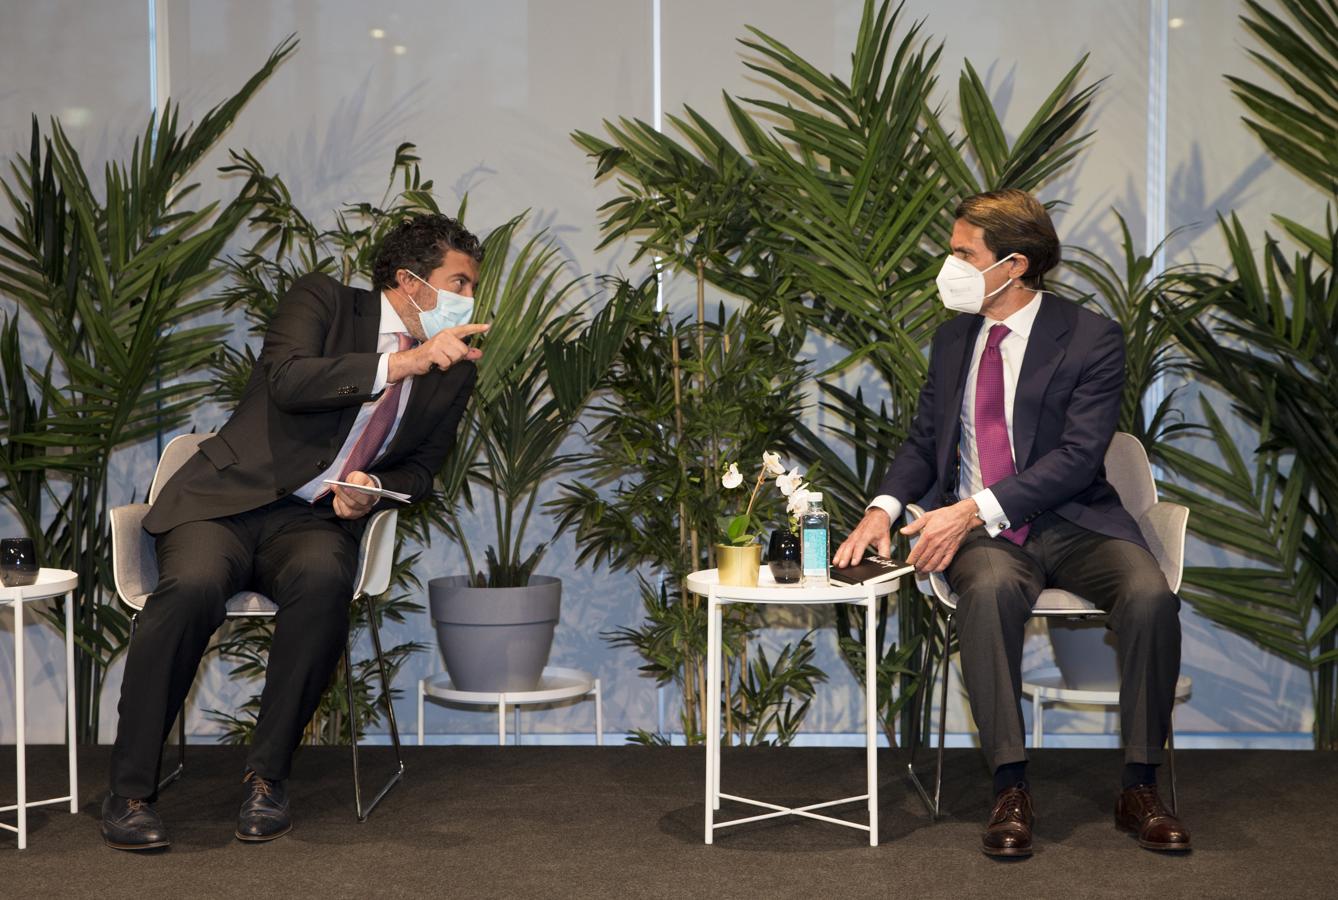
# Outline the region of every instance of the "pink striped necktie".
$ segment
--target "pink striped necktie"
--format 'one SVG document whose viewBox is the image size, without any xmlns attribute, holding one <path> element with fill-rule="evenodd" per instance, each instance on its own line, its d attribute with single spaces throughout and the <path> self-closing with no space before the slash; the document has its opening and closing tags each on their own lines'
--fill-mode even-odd
<svg viewBox="0 0 1338 900">
<path fill-rule="evenodd" d="M 337 479 L 343 481 L 354 471 L 363 471 L 375 458 L 377 452 L 390 432 L 398 412 L 403 382 L 389 384 L 375 403 L 373 411 L 353 446 Z M 412 348 L 418 343 L 408 334 L 401 332 L 396 334 L 401 352 Z"/>
<path fill-rule="evenodd" d="M 1001 323 L 991 327 L 978 369 L 974 407 L 974 425 L 978 462 L 983 484 L 987 488 L 1004 478 L 1017 473 L 1006 421 L 1003 364 L 999 345 L 1011 330 Z M 1000 532 L 1001 536 L 1020 546 L 1025 542 L 1030 525 L 1024 524 L 1019 527 Z"/>
</svg>

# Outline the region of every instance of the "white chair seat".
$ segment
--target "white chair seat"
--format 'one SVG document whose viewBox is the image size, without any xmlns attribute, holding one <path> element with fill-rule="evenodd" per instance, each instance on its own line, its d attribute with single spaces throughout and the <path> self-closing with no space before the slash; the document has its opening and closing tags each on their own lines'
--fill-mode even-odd
<svg viewBox="0 0 1338 900">
<path fill-rule="evenodd" d="M 1103 614 L 1094 604 L 1071 592 L 1058 589 L 1046 589 L 1041 592 L 1031 614 L 1035 616 L 1058 615 L 1081 615 L 1086 613 Z"/>
<path fill-rule="evenodd" d="M 253 591 L 242 591 L 232 596 L 226 603 L 227 616 L 272 616 L 277 612 L 278 608 L 277 604 L 264 595 Z"/>
<path fill-rule="evenodd" d="M 262 594 L 252 591 L 242 591 L 229 598 L 226 604 L 226 614 L 230 617 L 255 616 L 272 616 L 278 611 L 278 605 Z M 149 593 L 135 595 L 125 598 L 128 604 L 137 610 L 142 609 L 147 601 Z"/>
</svg>

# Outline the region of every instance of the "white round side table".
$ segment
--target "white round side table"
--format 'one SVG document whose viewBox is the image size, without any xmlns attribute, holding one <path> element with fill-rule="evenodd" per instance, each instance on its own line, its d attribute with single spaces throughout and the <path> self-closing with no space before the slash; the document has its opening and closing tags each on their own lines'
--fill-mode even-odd
<svg viewBox="0 0 1338 900">
<path fill-rule="evenodd" d="M 721 585 L 717 568 L 697 571 L 687 575 L 686 584 L 688 590 L 708 597 L 707 709 L 713 712 L 706 716 L 706 761 L 705 844 L 712 844 L 717 830 L 749 822 L 794 815 L 868 832 L 870 846 L 877 846 L 878 835 L 876 671 L 877 659 L 874 646 L 876 599 L 896 591 L 899 578 L 872 585 L 814 584 L 777 584 L 766 565 L 761 566 L 757 586 Z M 732 603 L 799 605 L 847 604 L 864 608 L 865 628 L 864 712 L 866 739 L 866 794 L 794 808 L 720 792 L 721 677 L 723 606 Z M 865 800 L 868 816 L 867 824 L 847 821 L 815 812 L 824 809 Z M 768 812 L 721 822 L 715 820 L 722 798 L 764 809 Z"/>
<path fill-rule="evenodd" d="M 508 704 L 514 707 L 516 744 L 520 744 L 520 706 L 525 705 L 544 704 L 594 695 L 596 715 L 596 739 L 599 746 L 603 745 L 602 701 L 600 680 L 582 670 L 550 666 L 543 670 L 538 688 L 530 691 L 504 692 L 486 692 L 466 691 L 455 688 L 445 672 L 419 681 L 417 730 L 418 744 L 423 746 L 425 700 L 484 706 L 496 706 L 498 711 L 498 744 L 503 747 L 506 741 L 505 716 Z"/>
<path fill-rule="evenodd" d="M 16 769 L 17 795 L 15 804 L 0 807 L 0 813 L 16 811 L 16 826 L 0 823 L 0 828 L 16 833 L 18 849 L 27 849 L 27 809 L 31 807 L 60 804 L 68 801 L 70 813 L 77 814 L 78 806 L 74 683 L 73 591 L 78 582 L 77 574 L 71 570 L 40 568 L 36 582 L 29 585 L 0 588 L 0 606 L 12 606 L 15 619 L 14 662 L 16 723 Z M 26 779 L 25 664 L 23 633 L 25 604 L 63 596 L 64 601 L 67 686 L 66 691 L 67 739 L 69 782 L 69 792 L 67 796 L 31 801 L 27 800 Z"/>
</svg>

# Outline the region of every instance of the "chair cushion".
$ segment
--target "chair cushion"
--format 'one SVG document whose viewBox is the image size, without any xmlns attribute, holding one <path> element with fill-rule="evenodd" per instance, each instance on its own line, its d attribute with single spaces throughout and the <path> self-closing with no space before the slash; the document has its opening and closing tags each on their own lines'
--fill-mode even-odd
<svg viewBox="0 0 1338 900">
<path fill-rule="evenodd" d="M 272 616 L 278 611 L 278 605 L 264 595 L 253 591 L 242 591 L 232 596 L 226 603 L 226 609 L 228 617 L 255 616 Z"/>
</svg>

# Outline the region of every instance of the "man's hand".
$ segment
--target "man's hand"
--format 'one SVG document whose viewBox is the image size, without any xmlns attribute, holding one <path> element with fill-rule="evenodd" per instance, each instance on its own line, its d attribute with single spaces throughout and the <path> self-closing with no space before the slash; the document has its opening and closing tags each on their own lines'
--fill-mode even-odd
<svg viewBox="0 0 1338 900">
<path fill-rule="evenodd" d="M 336 485 L 332 486 L 335 496 L 333 507 L 337 516 L 344 519 L 357 519 L 366 515 L 375 504 L 378 498 L 374 495 Z M 349 483 L 376 487 L 376 482 L 372 477 L 361 471 L 354 471 L 343 479 Z"/>
<path fill-rule="evenodd" d="M 890 534 L 891 522 L 889 515 L 885 510 L 877 507 L 870 509 L 844 542 L 839 546 L 833 558 L 833 566 L 844 567 L 863 559 L 866 549 L 872 545 L 880 556 L 890 557 L 892 547 Z"/>
<path fill-rule="evenodd" d="M 978 507 L 974 499 L 968 498 L 950 506 L 932 510 L 901 529 L 901 533 L 909 536 L 919 534 L 920 538 L 911 551 L 907 560 L 921 574 L 940 572 L 948 567 L 965 537 L 972 528 L 983 523 L 978 514 Z"/>
<path fill-rule="evenodd" d="M 490 324 L 474 323 L 446 329 L 412 349 L 391 353 L 388 360 L 387 379 L 389 383 L 396 383 L 411 375 L 423 375 L 433 367 L 444 370 L 463 360 L 478 360 L 483 356 L 482 351 L 468 346 L 464 341 L 472 335 L 485 333 L 491 328 Z"/>
</svg>

